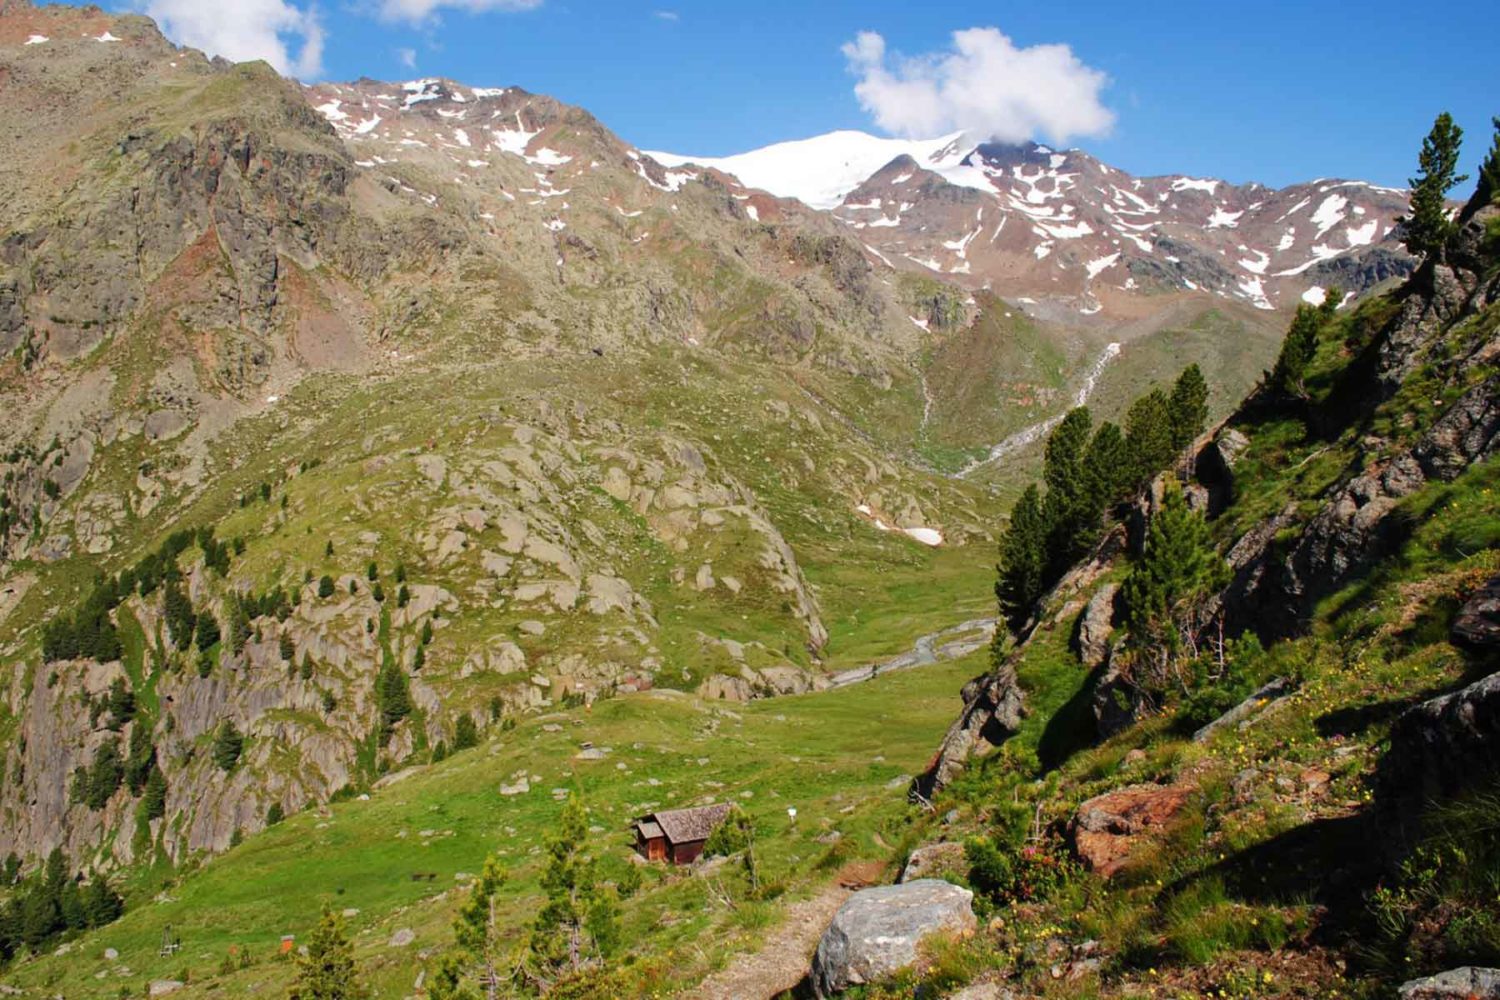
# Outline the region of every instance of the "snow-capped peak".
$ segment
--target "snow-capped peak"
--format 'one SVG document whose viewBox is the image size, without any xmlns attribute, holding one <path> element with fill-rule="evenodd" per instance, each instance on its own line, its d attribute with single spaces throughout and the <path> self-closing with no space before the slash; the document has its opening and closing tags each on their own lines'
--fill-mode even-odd
<svg viewBox="0 0 1500 1000">
<path fill-rule="evenodd" d="M 796 198 L 811 207 L 826 210 L 839 206 L 846 196 L 892 160 L 906 154 L 923 167 L 944 174 L 958 167 L 975 146 L 961 132 L 925 141 L 885 138 L 854 130 L 842 130 L 805 139 L 778 143 L 745 153 L 723 157 L 705 157 L 644 151 L 664 166 L 677 167 L 690 163 L 723 171 L 749 185 L 782 197 Z"/>
</svg>

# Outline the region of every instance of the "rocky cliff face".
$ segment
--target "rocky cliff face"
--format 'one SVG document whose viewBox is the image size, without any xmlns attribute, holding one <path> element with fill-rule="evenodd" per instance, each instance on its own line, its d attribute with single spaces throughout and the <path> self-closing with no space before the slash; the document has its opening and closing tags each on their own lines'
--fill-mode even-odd
<svg viewBox="0 0 1500 1000">
<path fill-rule="evenodd" d="M 1331 391 L 1327 410 L 1304 415 L 1332 449 L 1335 439 L 1352 440 L 1350 463 L 1322 493 L 1247 524 L 1225 543 L 1232 581 L 1211 602 L 1226 636 L 1254 632 L 1267 642 L 1303 632 L 1318 602 L 1368 574 L 1407 537 L 1412 525 L 1401 515 L 1401 501 L 1430 484 L 1449 482 L 1500 451 L 1500 333 L 1493 322 L 1500 284 L 1494 265 L 1493 231 L 1500 207 L 1474 202 L 1461 215 L 1461 227 L 1442 259 L 1427 263 L 1392 297 L 1379 322 Z M 1149 512 L 1159 500 L 1159 482 L 1141 498 L 1139 515 L 1126 519 L 1093 557 L 1076 567 L 1037 606 L 1051 614 L 1053 625 L 1074 620 L 1082 609 L 1080 654 L 1100 670 L 1090 698 L 1099 735 L 1106 738 L 1136 721 L 1140 708 L 1099 635 L 1110 624 L 1101 609 L 1114 584 L 1092 586 L 1118 554 L 1137 546 Z M 1014 666 L 1036 638 L 1033 621 L 994 672 L 973 681 L 964 691 L 967 707 L 915 789 L 927 796 L 958 774 L 968 757 L 988 752 L 1015 733 L 1014 723 L 987 726 L 999 706 L 1024 703 Z M 1492 753 L 1480 716 L 1489 711 L 1484 681 L 1470 692 L 1426 705 L 1398 730 L 1414 747 L 1411 760 Z M 1184 488 L 1188 504 L 1216 517 L 1237 496 L 1235 465 L 1249 443 L 1241 428 L 1270 404 L 1263 390 L 1198 447 L 1192 464 L 1197 479 Z M 1413 413 L 1379 434 L 1366 426 L 1378 407 L 1410 397 Z M 1440 720 L 1465 719 L 1455 736 L 1436 736 Z M 1442 769 L 1416 765 L 1423 775 Z M 1473 629 L 1484 631 L 1476 610 Z"/>
<path fill-rule="evenodd" d="M 1469 321 L 1500 299 L 1500 281 L 1491 272 L 1484 249 L 1486 225 L 1500 210 L 1487 206 L 1469 215 L 1446 260 L 1425 266 L 1400 295 L 1400 308 L 1365 351 L 1371 363 L 1356 370 L 1360 383 L 1347 389 L 1347 397 L 1362 399 L 1366 412 L 1396 395 L 1419 370 L 1440 408 L 1430 425 L 1412 442 L 1365 439 L 1357 471 L 1321 499 L 1317 512 L 1307 520 L 1290 511 L 1244 536 L 1230 551 L 1236 579 L 1222 597 L 1231 629 L 1252 629 L 1269 637 L 1294 633 L 1316 602 L 1370 569 L 1405 528 L 1393 515 L 1401 499 L 1431 481 L 1447 481 L 1500 450 L 1500 378 L 1486 374 L 1500 354 L 1500 340 L 1490 328 Z"/>
</svg>

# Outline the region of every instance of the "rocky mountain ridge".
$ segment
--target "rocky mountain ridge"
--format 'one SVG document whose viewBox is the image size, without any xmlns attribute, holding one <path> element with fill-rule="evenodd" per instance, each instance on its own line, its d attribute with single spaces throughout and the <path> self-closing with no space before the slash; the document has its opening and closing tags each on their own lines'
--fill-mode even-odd
<svg viewBox="0 0 1500 1000">
<path fill-rule="evenodd" d="M 704 162 L 727 173 L 743 170 L 748 181 L 778 194 L 809 197 L 852 230 L 870 252 L 893 266 L 937 274 L 962 285 L 993 289 L 1036 313 L 1061 322 L 1084 323 L 1135 317 L 1161 307 L 1159 297 L 1202 292 L 1235 299 L 1264 310 L 1287 308 L 1302 300 L 1317 302 L 1335 285 L 1352 297 L 1409 272 L 1412 263 L 1393 235 L 1407 192 L 1353 180 L 1321 179 L 1280 189 L 1176 175 L 1138 179 L 1078 149 L 1058 151 L 1037 142 L 1015 146 L 973 141 L 960 134 L 924 142 L 881 141 L 857 132 L 831 135 Z M 814 193 L 802 178 L 828 175 L 850 177 L 841 188 Z M 694 158 L 654 153 L 671 166 L 690 169 Z M 855 181 L 866 165 L 879 166 Z"/>
</svg>

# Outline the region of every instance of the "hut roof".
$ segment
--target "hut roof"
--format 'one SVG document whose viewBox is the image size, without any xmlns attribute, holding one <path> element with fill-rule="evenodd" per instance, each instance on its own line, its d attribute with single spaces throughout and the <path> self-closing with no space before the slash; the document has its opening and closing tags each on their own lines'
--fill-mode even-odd
<svg viewBox="0 0 1500 1000">
<path fill-rule="evenodd" d="M 693 841 L 706 840 L 712 831 L 729 813 L 730 805 L 726 803 L 659 812 L 646 817 L 647 821 L 654 820 L 670 842 L 675 844 Z"/>
<path fill-rule="evenodd" d="M 663 830 L 657 823 L 644 819 L 637 823 L 637 828 L 640 835 L 643 839 L 649 840 L 658 838 L 664 836 Z"/>
</svg>

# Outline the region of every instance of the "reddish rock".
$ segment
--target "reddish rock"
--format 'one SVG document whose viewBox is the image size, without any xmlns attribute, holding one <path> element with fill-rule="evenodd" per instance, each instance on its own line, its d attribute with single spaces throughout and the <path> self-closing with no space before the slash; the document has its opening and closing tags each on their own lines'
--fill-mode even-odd
<svg viewBox="0 0 1500 1000">
<path fill-rule="evenodd" d="M 1093 798 L 1081 805 L 1070 824 L 1069 831 L 1075 851 L 1088 868 L 1106 878 L 1112 877 L 1130 862 L 1143 841 L 1161 832 L 1178 817 L 1197 788 L 1187 784 L 1169 785 L 1142 784 L 1124 787 Z"/>
</svg>

